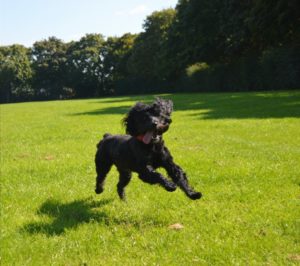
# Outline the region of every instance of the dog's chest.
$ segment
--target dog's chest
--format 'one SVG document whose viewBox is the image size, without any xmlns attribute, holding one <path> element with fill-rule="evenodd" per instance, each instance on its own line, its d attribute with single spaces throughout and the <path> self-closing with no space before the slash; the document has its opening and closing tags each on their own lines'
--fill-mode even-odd
<svg viewBox="0 0 300 266">
<path fill-rule="evenodd" d="M 140 158 L 143 158 L 143 161 L 146 161 L 147 164 L 152 165 L 161 158 L 162 154 L 162 147 L 157 145 L 157 146 L 154 145 L 150 148 L 152 149 L 143 150 L 140 155 Z"/>
</svg>

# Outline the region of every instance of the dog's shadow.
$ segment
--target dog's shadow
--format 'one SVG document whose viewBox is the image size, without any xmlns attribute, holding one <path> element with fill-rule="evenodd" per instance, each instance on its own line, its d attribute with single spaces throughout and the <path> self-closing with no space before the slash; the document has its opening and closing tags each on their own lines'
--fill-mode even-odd
<svg viewBox="0 0 300 266">
<path fill-rule="evenodd" d="M 81 200 L 77 200 L 69 203 L 62 203 L 56 200 L 52 199 L 45 201 L 36 212 L 44 220 L 50 220 L 50 222 L 33 222 L 26 225 L 21 229 L 27 233 L 34 234 L 45 234 L 49 236 L 61 235 L 70 229 L 75 229 L 81 224 L 94 222 L 106 224 L 110 220 L 107 213 L 98 209 L 112 202 L 112 199 L 104 199 L 100 201 L 95 201 L 90 198 Z"/>
</svg>

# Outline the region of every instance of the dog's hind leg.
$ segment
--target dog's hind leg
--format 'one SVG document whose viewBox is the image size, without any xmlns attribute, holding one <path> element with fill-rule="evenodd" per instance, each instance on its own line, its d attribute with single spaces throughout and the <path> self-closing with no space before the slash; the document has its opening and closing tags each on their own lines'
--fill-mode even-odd
<svg viewBox="0 0 300 266">
<path fill-rule="evenodd" d="M 105 179 L 107 174 L 110 170 L 112 165 L 112 162 L 100 151 L 102 150 L 98 150 L 96 156 L 95 160 L 97 176 L 96 179 L 96 187 L 95 191 L 98 195 L 99 194 L 103 192 L 103 187 Z"/>
<path fill-rule="evenodd" d="M 119 176 L 119 181 L 117 185 L 117 191 L 120 198 L 120 199 L 125 200 L 125 190 L 124 190 L 126 186 L 127 186 L 131 179 L 131 172 L 129 171 L 120 170 L 118 169 L 120 175 Z"/>
<path fill-rule="evenodd" d="M 96 169 L 97 174 L 96 181 L 96 187 L 95 191 L 98 195 L 99 194 L 103 192 L 103 187 L 106 176 L 110 169 L 112 165 L 106 162 L 104 163 L 102 163 L 98 166 L 97 164 Z"/>
</svg>

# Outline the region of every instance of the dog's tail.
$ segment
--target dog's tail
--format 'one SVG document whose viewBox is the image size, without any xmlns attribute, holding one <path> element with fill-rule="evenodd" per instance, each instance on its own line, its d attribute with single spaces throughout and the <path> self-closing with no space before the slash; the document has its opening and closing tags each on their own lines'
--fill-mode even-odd
<svg viewBox="0 0 300 266">
<path fill-rule="evenodd" d="M 109 133 L 105 133 L 103 136 L 104 139 L 110 136 L 113 136 Z"/>
<path fill-rule="evenodd" d="M 103 139 L 97 144 L 97 148 L 100 148 L 101 144 L 102 144 L 103 140 L 110 136 L 113 136 L 109 133 L 105 133 L 103 136 Z"/>
</svg>

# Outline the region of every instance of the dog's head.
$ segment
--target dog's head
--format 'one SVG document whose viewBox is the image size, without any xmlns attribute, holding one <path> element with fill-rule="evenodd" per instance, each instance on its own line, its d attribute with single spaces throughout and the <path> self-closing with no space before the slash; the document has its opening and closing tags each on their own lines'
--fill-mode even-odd
<svg viewBox="0 0 300 266">
<path fill-rule="evenodd" d="M 160 141 L 163 133 L 167 131 L 171 122 L 171 114 L 173 110 L 173 104 L 171 100 L 166 100 L 158 98 L 151 104 L 146 104 L 139 102 L 134 105 L 130 110 L 126 116 L 123 121 L 126 128 L 126 133 L 137 138 L 145 144 L 155 143 Z"/>
</svg>

